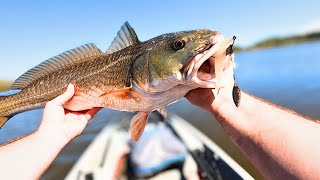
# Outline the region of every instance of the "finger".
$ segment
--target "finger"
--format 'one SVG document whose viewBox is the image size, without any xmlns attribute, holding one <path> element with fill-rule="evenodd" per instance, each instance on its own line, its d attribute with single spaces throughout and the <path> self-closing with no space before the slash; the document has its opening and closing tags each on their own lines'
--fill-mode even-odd
<svg viewBox="0 0 320 180">
<path fill-rule="evenodd" d="M 73 97 L 74 93 L 74 88 L 73 84 L 69 84 L 65 92 L 51 101 L 51 102 L 56 104 L 60 106 L 61 106 L 67 102 Z"/>
<path fill-rule="evenodd" d="M 224 71 L 230 68 L 230 67 L 233 68 L 235 67 L 234 56 L 234 54 L 230 54 L 232 55 L 227 55 L 226 59 L 227 57 L 227 59 L 224 64 Z"/>
<path fill-rule="evenodd" d="M 85 115 L 86 120 L 89 121 L 91 118 L 92 120 L 92 118 L 96 113 L 102 109 L 101 107 L 96 107 L 94 108 L 89 110 Z"/>
</svg>

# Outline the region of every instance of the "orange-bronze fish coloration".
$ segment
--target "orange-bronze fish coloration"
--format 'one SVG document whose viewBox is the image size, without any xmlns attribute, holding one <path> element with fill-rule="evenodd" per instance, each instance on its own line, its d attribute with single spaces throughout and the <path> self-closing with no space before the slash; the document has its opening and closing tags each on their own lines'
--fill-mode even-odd
<svg viewBox="0 0 320 180">
<path fill-rule="evenodd" d="M 224 61 L 233 62 L 232 54 L 226 54 L 226 49 L 234 43 L 231 38 L 225 40 L 219 32 L 207 30 L 186 31 L 162 35 L 141 43 L 132 27 L 126 22 L 122 27 L 106 53 L 101 52 L 94 44 L 89 44 L 70 50 L 45 61 L 28 71 L 17 79 L 12 86 L 13 93 L 0 96 L 0 127 L 4 124 L 9 118 L 21 112 L 44 107 L 45 103 L 63 93 L 69 83 L 73 83 L 75 87 L 75 95 L 64 108 L 74 111 L 86 110 L 95 107 L 105 107 L 123 111 L 135 111 L 139 113 L 132 120 L 130 133 L 133 140 L 137 141 L 140 137 L 150 113 L 178 100 L 183 97 L 191 90 L 199 87 L 210 88 L 220 88 L 221 76 L 216 72 L 223 73 Z M 215 60 L 219 60 L 219 64 L 215 64 Z"/>
</svg>

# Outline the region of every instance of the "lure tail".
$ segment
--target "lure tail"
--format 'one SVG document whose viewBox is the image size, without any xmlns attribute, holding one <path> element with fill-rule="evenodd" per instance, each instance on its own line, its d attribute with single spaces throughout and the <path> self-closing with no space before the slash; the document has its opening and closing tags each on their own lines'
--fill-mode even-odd
<svg viewBox="0 0 320 180">
<path fill-rule="evenodd" d="M 241 91 L 239 87 L 235 84 L 234 85 L 232 95 L 233 96 L 233 100 L 236 106 L 239 107 L 240 103 L 241 95 Z"/>
<path fill-rule="evenodd" d="M 241 91 L 239 87 L 238 87 L 236 83 L 235 76 L 233 77 L 234 79 L 234 85 L 232 93 L 233 99 L 234 102 L 237 107 L 239 107 L 240 103 L 241 95 Z M 236 39 L 236 36 L 233 36 L 233 43 L 228 47 L 226 51 L 226 55 L 230 55 L 233 54 L 234 50 L 234 43 Z"/>
</svg>

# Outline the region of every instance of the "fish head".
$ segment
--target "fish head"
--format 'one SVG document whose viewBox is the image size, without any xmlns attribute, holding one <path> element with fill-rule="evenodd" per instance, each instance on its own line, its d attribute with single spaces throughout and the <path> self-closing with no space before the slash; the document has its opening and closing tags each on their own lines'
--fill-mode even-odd
<svg viewBox="0 0 320 180">
<path fill-rule="evenodd" d="M 134 63 L 133 74 L 134 72 L 134 80 L 137 85 L 145 91 L 150 92 L 162 92 L 180 84 L 194 86 L 194 88 L 201 87 L 198 83 L 195 83 L 191 73 L 195 63 L 193 59 L 198 55 L 204 56 L 205 53 L 223 39 L 222 34 L 216 31 L 206 30 L 194 30 L 192 31 L 186 31 L 161 35 L 145 42 L 143 42 L 144 50 L 142 54 Z M 204 61 L 202 65 L 198 68 L 201 73 L 198 73 L 197 76 L 202 76 L 206 81 L 210 83 L 210 78 L 214 72 L 213 60 Z M 211 56 L 207 58 L 210 59 Z"/>
</svg>

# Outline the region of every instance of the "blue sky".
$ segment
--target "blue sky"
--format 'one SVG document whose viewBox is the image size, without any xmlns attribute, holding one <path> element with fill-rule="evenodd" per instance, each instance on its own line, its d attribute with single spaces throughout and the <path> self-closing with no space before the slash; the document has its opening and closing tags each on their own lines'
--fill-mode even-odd
<svg viewBox="0 0 320 180">
<path fill-rule="evenodd" d="M 226 36 L 237 35 L 236 44 L 246 46 L 259 40 L 273 36 L 281 36 L 296 33 L 303 33 L 307 31 L 320 30 L 320 14 L 319 10 L 320 0 L 290 0 L 250 1 L 246 0 L 238 1 L 215 1 L 211 0 L 193 1 L 172 0 L 154 1 L 149 0 L 133 1 L 126 0 L 116 1 L 82 1 L 78 0 L 70 1 L 63 0 L 47 1 L 28 1 L 0 0 L 0 79 L 13 80 L 32 67 L 47 59 L 65 51 L 87 43 L 95 43 L 103 52 L 107 49 L 122 24 L 127 20 L 135 30 L 142 41 L 164 33 L 186 30 L 199 29 L 207 29 L 218 30 Z"/>
</svg>

